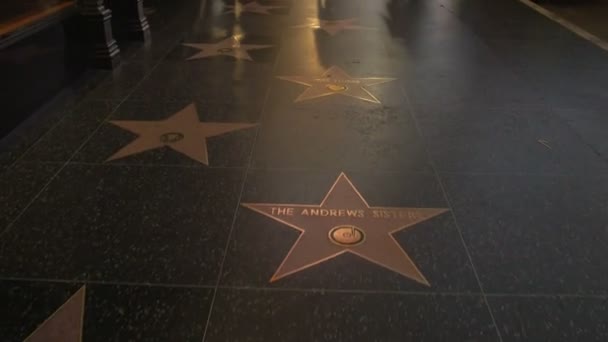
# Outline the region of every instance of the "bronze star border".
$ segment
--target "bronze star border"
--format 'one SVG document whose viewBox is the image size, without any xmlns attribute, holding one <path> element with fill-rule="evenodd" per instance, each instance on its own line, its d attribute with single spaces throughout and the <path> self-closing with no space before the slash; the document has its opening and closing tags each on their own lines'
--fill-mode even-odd
<svg viewBox="0 0 608 342">
<path fill-rule="evenodd" d="M 324 31 L 330 35 L 333 36 L 340 32 L 348 30 L 374 30 L 374 28 L 367 27 L 361 26 L 354 24 L 359 20 L 356 18 L 352 18 L 336 20 L 325 20 L 317 18 L 308 18 L 309 23 L 300 25 L 292 26 L 292 28 L 306 28 L 319 29 Z"/>
<path fill-rule="evenodd" d="M 377 104 L 381 103 L 372 93 L 364 87 L 390 82 L 396 80 L 395 78 L 374 77 L 362 78 L 354 78 L 337 66 L 333 66 L 328 69 L 320 76 L 277 76 L 280 79 L 307 86 L 308 88 L 296 98 L 295 102 L 299 102 L 332 95 L 341 95 L 350 97 Z"/>
<path fill-rule="evenodd" d="M 229 123 L 203 122 L 199 121 L 195 104 L 191 104 L 165 120 L 155 121 L 111 121 L 109 122 L 139 136 L 105 161 L 109 161 L 121 158 L 166 146 L 191 158 L 205 165 L 209 165 L 206 139 L 227 133 L 252 127 L 258 125 L 247 123 Z"/>
<path fill-rule="evenodd" d="M 351 253 L 424 285 L 431 286 L 427 280 L 392 235 L 394 233 L 441 214 L 450 209 L 444 208 L 416 208 L 370 207 L 363 197 L 345 174 L 341 172 L 320 205 L 256 203 L 242 203 L 243 206 L 284 224 L 299 231 L 300 235 L 270 280 L 272 282 L 316 265 L 345 253 Z M 338 244 L 330 235 L 337 229 L 356 229 L 362 238 L 357 244 L 350 245 Z"/>
<path fill-rule="evenodd" d="M 187 60 L 193 60 L 217 56 L 230 56 L 238 60 L 243 60 L 254 61 L 248 52 L 251 50 L 263 49 L 272 47 L 272 45 L 265 45 L 243 44 L 240 43 L 240 37 L 236 36 L 232 36 L 215 43 L 184 43 L 183 45 L 200 50 L 200 52 L 188 58 Z"/>
</svg>

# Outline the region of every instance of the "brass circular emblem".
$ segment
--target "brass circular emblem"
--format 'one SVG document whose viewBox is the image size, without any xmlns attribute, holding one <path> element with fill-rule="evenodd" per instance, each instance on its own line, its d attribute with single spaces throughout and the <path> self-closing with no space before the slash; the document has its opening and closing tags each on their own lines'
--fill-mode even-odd
<svg viewBox="0 0 608 342">
<path fill-rule="evenodd" d="M 329 239 L 334 243 L 341 246 L 354 246 L 360 244 L 364 241 L 365 237 L 365 233 L 360 229 L 354 226 L 346 225 L 343 225 L 332 228 L 329 233 Z"/>
<path fill-rule="evenodd" d="M 340 92 L 344 91 L 348 89 L 345 85 L 339 84 L 329 83 L 331 84 L 326 85 L 326 88 L 334 92 Z"/>
<path fill-rule="evenodd" d="M 234 49 L 232 48 L 221 48 L 217 50 L 220 53 L 230 53 L 234 51 Z"/>
<path fill-rule="evenodd" d="M 181 133 L 174 132 L 170 132 L 164 134 L 160 136 L 160 141 L 163 143 L 167 144 L 174 143 L 183 139 L 184 135 Z"/>
</svg>

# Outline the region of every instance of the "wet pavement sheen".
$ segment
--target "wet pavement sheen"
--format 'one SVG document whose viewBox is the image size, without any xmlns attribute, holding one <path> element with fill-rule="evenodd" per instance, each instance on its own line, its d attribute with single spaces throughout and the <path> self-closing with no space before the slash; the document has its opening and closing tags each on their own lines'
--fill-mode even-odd
<svg viewBox="0 0 608 342">
<path fill-rule="evenodd" d="M 20 139 L 0 145 L 0 301 L 6 309 L 0 313 L 1 341 L 603 341 L 608 340 L 608 139 L 604 133 L 608 120 L 602 109 L 608 97 L 608 54 L 514 0 L 402 0 L 186 1 L 146 3 L 154 37 L 150 45 L 125 50 L 125 63 L 45 127 L 43 134 L 19 130 Z M 38 132 L 35 120 L 29 129 Z"/>
</svg>

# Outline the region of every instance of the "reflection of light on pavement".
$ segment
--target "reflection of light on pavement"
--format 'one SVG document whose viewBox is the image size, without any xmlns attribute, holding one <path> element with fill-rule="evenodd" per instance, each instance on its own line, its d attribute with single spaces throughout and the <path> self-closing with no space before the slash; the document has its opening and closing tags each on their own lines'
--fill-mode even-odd
<svg viewBox="0 0 608 342">
<path fill-rule="evenodd" d="M 519 1 L 546 17 L 561 25 L 567 29 L 574 33 L 580 37 L 594 44 L 600 48 L 604 50 L 608 51 L 608 42 L 604 41 L 599 37 L 589 32 L 577 25 L 571 22 L 557 14 L 531 1 L 527 0 L 521 0 Z"/>
<path fill-rule="evenodd" d="M 235 20 L 232 28 L 232 32 L 234 43 L 233 47 L 240 47 L 242 40 L 245 36 L 243 29 L 238 20 Z M 233 79 L 245 79 L 245 60 L 241 59 L 236 59 L 232 74 Z M 240 2 L 236 1 L 238 5 L 238 10 L 235 6 L 235 17 L 239 17 L 241 13 L 240 10 L 241 6 Z M 235 98 L 239 103 L 240 101 L 238 100 L 241 95 L 245 97 L 245 94 L 235 94 Z M 232 87 L 233 91 L 236 88 Z"/>
<path fill-rule="evenodd" d="M 240 18 L 242 14 L 243 8 L 243 4 L 240 2 L 236 0 L 235 0 L 234 11 L 234 15 L 236 19 L 240 19 Z"/>
<path fill-rule="evenodd" d="M 214 20 L 214 18 L 217 18 L 223 14 L 227 10 L 226 5 L 224 2 L 216 0 L 211 0 L 210 12 L 211 16 L 209 16 L 208 20 Z M 201 17 L 204 12 L 206 8 L 206 0 L 202 0 L 200 8 L 201 14 Z"/>
<path fill-rule="evenodd" d="M 317 40 L 315 37 L 315 30 L 307 30 L 304 37 L 301 41 L 301 49 L 302 53 L 308 53 L 303 56 L 307 65 L 309 70 L 316 73 L 324 71 L 325 67 L 322 66 L 319 55 L 319 51 L 320 47 L 317 46 Z"/>
<path fill-rule="evenodd" d="M 310 70 L 315 72 L 319 72 L 324 70 L 320 62 L 314 31 L 308 31 L 305 37 L 302 41 L 302 51 L 310 51 L 310 56 L 304 56 L 308 65 L 310 66 Z M 314 20 L 314 28 L 319 28 L 319 17 L 318 19 L 319 11 L 319 2 L 322 8 L 326 7 L 325 6 L 325 0 L 311 2 L 311 8 L 316 14 L 318 18 L 311 18 L 311 20 Z"/>
<path fill-rule="evenodd" d="M 317 18 L 310 18 L 310 27 L 316 29 L 317 29 L 321 28 L 321 24 L 319 19 Z"/>
</svg>

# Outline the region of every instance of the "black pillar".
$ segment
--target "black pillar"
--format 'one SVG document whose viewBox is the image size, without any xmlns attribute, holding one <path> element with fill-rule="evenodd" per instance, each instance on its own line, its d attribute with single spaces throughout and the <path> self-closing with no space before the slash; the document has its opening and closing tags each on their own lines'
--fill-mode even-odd
<svg viewBox="0 0 608 342">
<path fill-rule="evenodd" d="M 120 51 L 116 41 L 113 36 L 111 23 L 112 15 L 111 10 L 106 7 L 103 0 L 80 0 L 79 4 L 80 22 L 83 31 L 81 35 L 84 43 L 89 49 L 89 57 L 93 66 L 103 68 L 115 68 L 120 62 Z"/>
<path fill-rule="evenodd" d="M 120 36 L 132 40 L 140 41 L 144 42 L 149 40 L 150 36 L 150 26 L 144 13 L 143 0 L 111 0 L 110 5 L 116 17 L 115 24 L 116 24 L 115 28 Z"/>
</svg>

